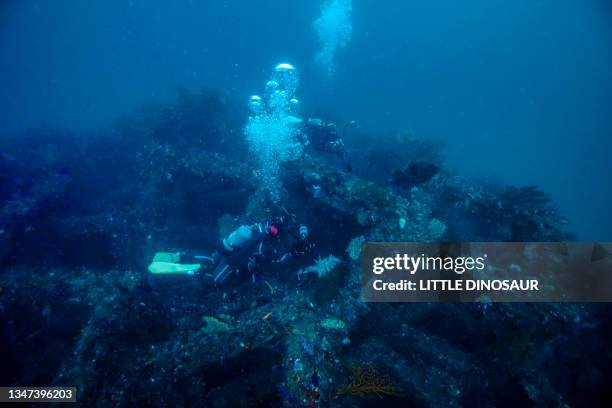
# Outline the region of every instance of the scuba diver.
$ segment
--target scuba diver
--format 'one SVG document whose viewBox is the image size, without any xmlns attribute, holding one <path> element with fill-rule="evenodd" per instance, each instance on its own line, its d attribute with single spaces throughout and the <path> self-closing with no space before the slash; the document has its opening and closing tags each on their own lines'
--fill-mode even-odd
<svg viewBox="0 0 612 408">
<path fill-rule="evenodd" d="M 282 263 L 310 252 L 313 246 L 308 240 L 308 228 L 304 225 L 298 225 L 297 234 L 290 233 L 287 227 L 283 233 L 279 234 L 281 226 L 288 227 L 288 217 L 279 217 L 275 222 L 259 223 L 252 225 L 241 225 L 220 241 L 216 250 L 211 256 L 182 253 L 163 252 L 157 253 L 148 268 L 152 274 L 177 274 L 198 275 L 205 281 L 215 284 L 220 284 L 233 274 L 239 275 L 244 272 L 250 273 L 252 281 L 255 282 L 258 270 L 265 261 L 275 264 Z"/>
<path fill-rule="evenodd" d="M 316 118 L 310 118 L 304 125 L 304 133 L 308 135 L 309 141 L 313 148 L 319 151 L 330 153 L 342 157 L 344 149 L 344 143 L 342 138 L 338 135 L 336 125 L 333 123 L 325 123 L 322 119 Z"/>
<path fill-rule="evenodd" d="M 352 166 L 347 162 L 345 146 L 344 140 L 346 140 L 347 130 L 357 128 L 357 122 L 353 120 L 345 124 L 342 131 L 342 135 L 338 135 L 337 126 L 331 122 L 326 123 L 322 119 L 316 118 L 309 118 L 303 126 L 303 132 L 307 137 L 310 145 L 317 151 L 333 155 L 344 161 L 347 171 L 352 172 Z"/>
<path fill-rule="evenodd" d="M 314 244 L 309 239 L 309 231 L 307 226 L 303 224 L 299 224 L 296 228 L 288 228 L 285 235 L 279 237 L 279 241 L 285 243 L 284 248 L 284 253 L 275 248 L 275 258 L 271 262 L 274 264 L 278 264 L 286 262 L 292 259 L 296 259 L 311 253 L 314 248 Z M 284 216 L 280 221 L 282 222 L 286 222 Z"/>
<path fill-rule="evenodd" d="M 222 283 L 233 273 L 239 274 L 245 269 L 252 274 L 253 278 L 258 263 L 264 255 L 264 244 L 267 250 L 268 238 L 275 236 L 278 232 L 278 228 L 272 224 L 263 226 L 259 223 L 250 226 L 242 225 L 231 233 L 225 238 L 221 240 L 221 244 L 217 250 L 213 255 L 211 261 L 215 267 L 211 273 L 205 275 L 213 280 L 213 283 L 218 284 Z"/>
</svg>

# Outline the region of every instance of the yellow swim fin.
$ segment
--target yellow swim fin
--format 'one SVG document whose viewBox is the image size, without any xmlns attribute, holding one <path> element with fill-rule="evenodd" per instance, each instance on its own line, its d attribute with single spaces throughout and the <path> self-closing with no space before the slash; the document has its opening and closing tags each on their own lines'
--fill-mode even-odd
<svg viewBox="0 0 612 408">
<path fill-rule="evenodd" d="M 156 254 L 152 262 L 148 267 L 149 271 L 154 274 L 185 274 L 194 275 L 200 268 L 202 264 L 183 264 L 179 263 L 180 259 L 180 254 L 178 253 L 161 252 Z"/>
</svg>

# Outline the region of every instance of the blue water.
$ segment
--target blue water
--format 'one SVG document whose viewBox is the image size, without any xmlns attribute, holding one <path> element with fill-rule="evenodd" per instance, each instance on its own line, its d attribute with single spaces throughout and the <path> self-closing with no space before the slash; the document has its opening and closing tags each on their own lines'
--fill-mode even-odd
<svg viewBox="0 0 612 408">
<path fill-rule="evenodd" d="M 507 183 L 542 185 L 570 220 L 570 228 L 583 240 L 612 240 L 612 192 L 610 186 L 612 142 L 612 5 L 606 0 L 477 0 L 466 2 L 435 0 L 424 2 L 354 0 L 352 18 L 352 39 L 336 56 L 336 74 L 329 79 L 312 59 L 318 46 L 312 23 L 320 13 L 320 2 L 267 0 L 247 1 L 56 1 L 7 1 L 0 3 L 0 122 L 4 133 L 42 124 L 65 129 L 96 131 L 109 125 L 112 120 L 147 103 L 172 100 L 177 86 L 195 89 L 204 86 L 219 88 L 245 99 L 259 89 L 271 66 L 284 59 L 300 67 L 302 104 L 305 111 L 327 112 L 345 120 L 357 120 L 361 128 L 389 137 L 402 130 L 447 142 L 447 159 L 462 175 Z"/>
</svg>

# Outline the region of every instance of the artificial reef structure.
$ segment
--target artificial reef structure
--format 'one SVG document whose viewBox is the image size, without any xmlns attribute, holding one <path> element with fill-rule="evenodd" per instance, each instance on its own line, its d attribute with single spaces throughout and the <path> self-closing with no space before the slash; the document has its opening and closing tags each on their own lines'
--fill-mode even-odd
<svg viewBox="0 0 612 408">
<path fill-rule="evenodd" d="M 279 81 L 269 95 L 249 100 L 251 106 L 209 89 L 196 94 L 180 88 L 173 104 L 151 106 L 117 120 L 112 128 L 86 135 L 42 128 L 3 137 L 0 144 L 0 354 L 4 367 L 0 374 L 1 384 L 76 385 L 80 403 L 89 406 L 171 405 L 176 406 L 465 406 L 587 406 L 609 398 L 611 356 L 606 352 L 612 321 L 605 305 L 567 304 L 365 304 L 359 297 L 359 255 L 363 241 L 549 241 L 570 239 L 563 219 L 538 187 L 486 187 L 467 181 L 446 167 L 436 144 L 407 135 L 379 138 L 358 129 L 340 132 L 324 120 L 308 121 L 306 111 L 297 116 L 293 94 L 277 95 Z M 193 278 L 152 282 L 145 266 L 158 249 L 209 249 L 233 227 L 279 214 L 295 217 L 309 227 L 316 254 L 267 270 L 258 284 L 237 277 L 220 286 L 205 286 Z M 309 142 L 320 131 L 344 141 L 341 155 Z M 575 382 L 579 371 L 590 381 Z"/>
</svg>

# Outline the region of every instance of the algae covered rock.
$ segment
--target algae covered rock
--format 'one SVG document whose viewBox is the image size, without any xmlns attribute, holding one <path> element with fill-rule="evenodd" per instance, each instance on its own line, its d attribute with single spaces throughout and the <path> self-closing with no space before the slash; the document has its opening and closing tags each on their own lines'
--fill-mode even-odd
<svg viewBox="0 0 612 408">
<path fill-rule="evenodd" d="M 232 326 L 216 318 L 208 316 L 203 316 L 202 320 L 205 324 L 201 330 L 205 333 L 210 334 L 225 333 L 233 330 Z"/>
<path fill-rule="evenodd" d="M 345 328 L 346 326 L 345 322 L 341 320 L 332 318 L 327 318 L 323 320 L 322 319 L 321 325 L 324 329 L 333 330 L 341 330 Z"/>
</svg>

